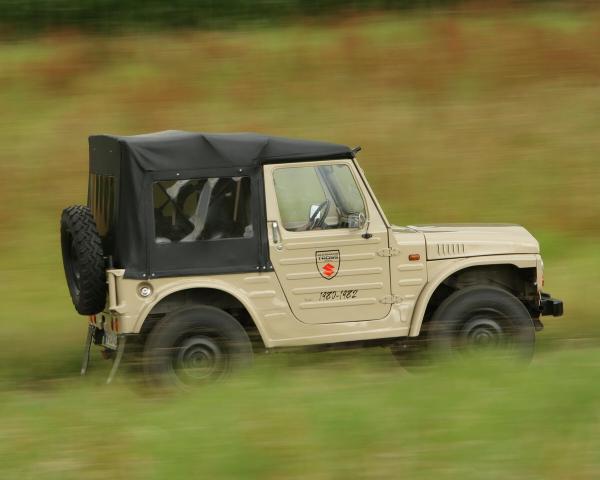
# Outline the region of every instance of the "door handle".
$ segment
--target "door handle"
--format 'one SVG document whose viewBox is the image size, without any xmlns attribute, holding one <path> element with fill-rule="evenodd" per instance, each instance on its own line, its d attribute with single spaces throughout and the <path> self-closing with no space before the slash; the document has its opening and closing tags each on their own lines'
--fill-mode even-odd
<svg viewBox="0 0 600 480">
<path fill-rule="evenodd" d="M 281 241 L 281 237 L 279 229 L 278 222 L 274 221 L 272 223 L 271 221 L 272 230 L 272 234 L 273 244 L 279 246 L 280 246 Z"/>
</svg>

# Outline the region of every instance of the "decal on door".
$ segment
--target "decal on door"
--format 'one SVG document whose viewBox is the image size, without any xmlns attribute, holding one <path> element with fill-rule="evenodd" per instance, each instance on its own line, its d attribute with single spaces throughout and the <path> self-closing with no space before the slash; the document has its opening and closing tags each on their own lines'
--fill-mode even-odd
<svg viewBox="0 0 600 480">
<path fill-rule="evenodd" d="M 353 289 L 351 290 L 341 290 L 325 291 L 321 291 L 320 294 L 319 301 L 347 300 L 357 298 L 358 289 Z"/>
<path fill-rule="evenodd" d="M 334 278 L 337 274 L 339 269 L 340 263 L 340 254 L 339 250 L 329 250 L 325 251 L 316 251 L 315 255 L 316 259 L 316 265 L 319 272 L 322 277 L 328 280 Z"/>
</svg>

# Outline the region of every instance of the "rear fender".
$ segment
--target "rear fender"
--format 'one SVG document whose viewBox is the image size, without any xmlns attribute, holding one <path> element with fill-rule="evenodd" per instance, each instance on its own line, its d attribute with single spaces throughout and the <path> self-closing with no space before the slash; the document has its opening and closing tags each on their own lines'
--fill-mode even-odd
<svg viewBox="0 0 600 480">
<path fill-rule="evenodd" d="M 109 270 L 109 310 L 119 315 L 122 333 L 140 333 L 144 323 L 156 305 L 169 296 L 178 292 L 196 289 L 205 289 L 219 291 L 229 295 L 236 299 L 246 310 L 257 328 L 263 340 L 267 344 L 268 340 L 259 314 L 256 309 L 255 304 L 250 297 L 257 293 L 247 287 L 247 278 L 250 274 L 232 274 L 226 282 L 223 276 L 162 278 L 143 281 L 123 278 L 121 271 L 117 271 L 117 275 L 112 275 Z M 145 298 L 140 295 L 141 286 L 150 286 L 151 294 Z"/>
</svg>

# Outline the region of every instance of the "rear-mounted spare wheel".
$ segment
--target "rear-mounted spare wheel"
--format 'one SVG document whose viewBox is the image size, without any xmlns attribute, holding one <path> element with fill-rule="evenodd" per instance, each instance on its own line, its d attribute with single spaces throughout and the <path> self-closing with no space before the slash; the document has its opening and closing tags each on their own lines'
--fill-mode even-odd
<svg viewBox="0 0 600 480">
<path fill-rule="evenodd" d="M 103 310 L 106 302 L 106 277 L 101 239 L 96 227 L 95 221 L 89 208 L 85 206 L 75 205 L 63 210 L 61 218 L 61 244 L 63 261 L 66 279 L 71 297 L 77 312 L 83 315 L 93 315 Z"/>
</svg>

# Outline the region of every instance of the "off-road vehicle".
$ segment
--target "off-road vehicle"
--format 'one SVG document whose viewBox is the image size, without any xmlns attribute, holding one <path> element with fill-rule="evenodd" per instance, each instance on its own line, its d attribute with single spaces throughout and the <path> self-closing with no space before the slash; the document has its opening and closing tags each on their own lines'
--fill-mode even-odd
<svg viewBox="0 0 600 480">
<path fill-rule="evenodd" d="M 398 358 L 411 357 L 406 352 L 434 349 L 458 355 L 488 344 L 528 359 L 533 351 L 535 331 L 541 329 L 540 315 L 562 315 L 562 302 L 542 293 L 543 265 L 537 240 L 518 225 L 452 225 L 396 226 L 389 223 L 355 158 L 359 149 L 330 143 L 248 134 L 210 134 L 171 131 L 137 136 L 91 135 L 88 204 L 64 209 L 61 221 L 62 250 L 66 276 L 73 303 L 79 313 L 90 317 L 82 372 L 86 371 L 91 343 L 102 346 L 108 352 L 116 352 L 111 379 L 128 345 L 141 353 L 146 374 L 151 378 L 186 385 L 215 378 L 251 361 L 253 352 L 308 345 L 387 345 Z"/>
</svg>

